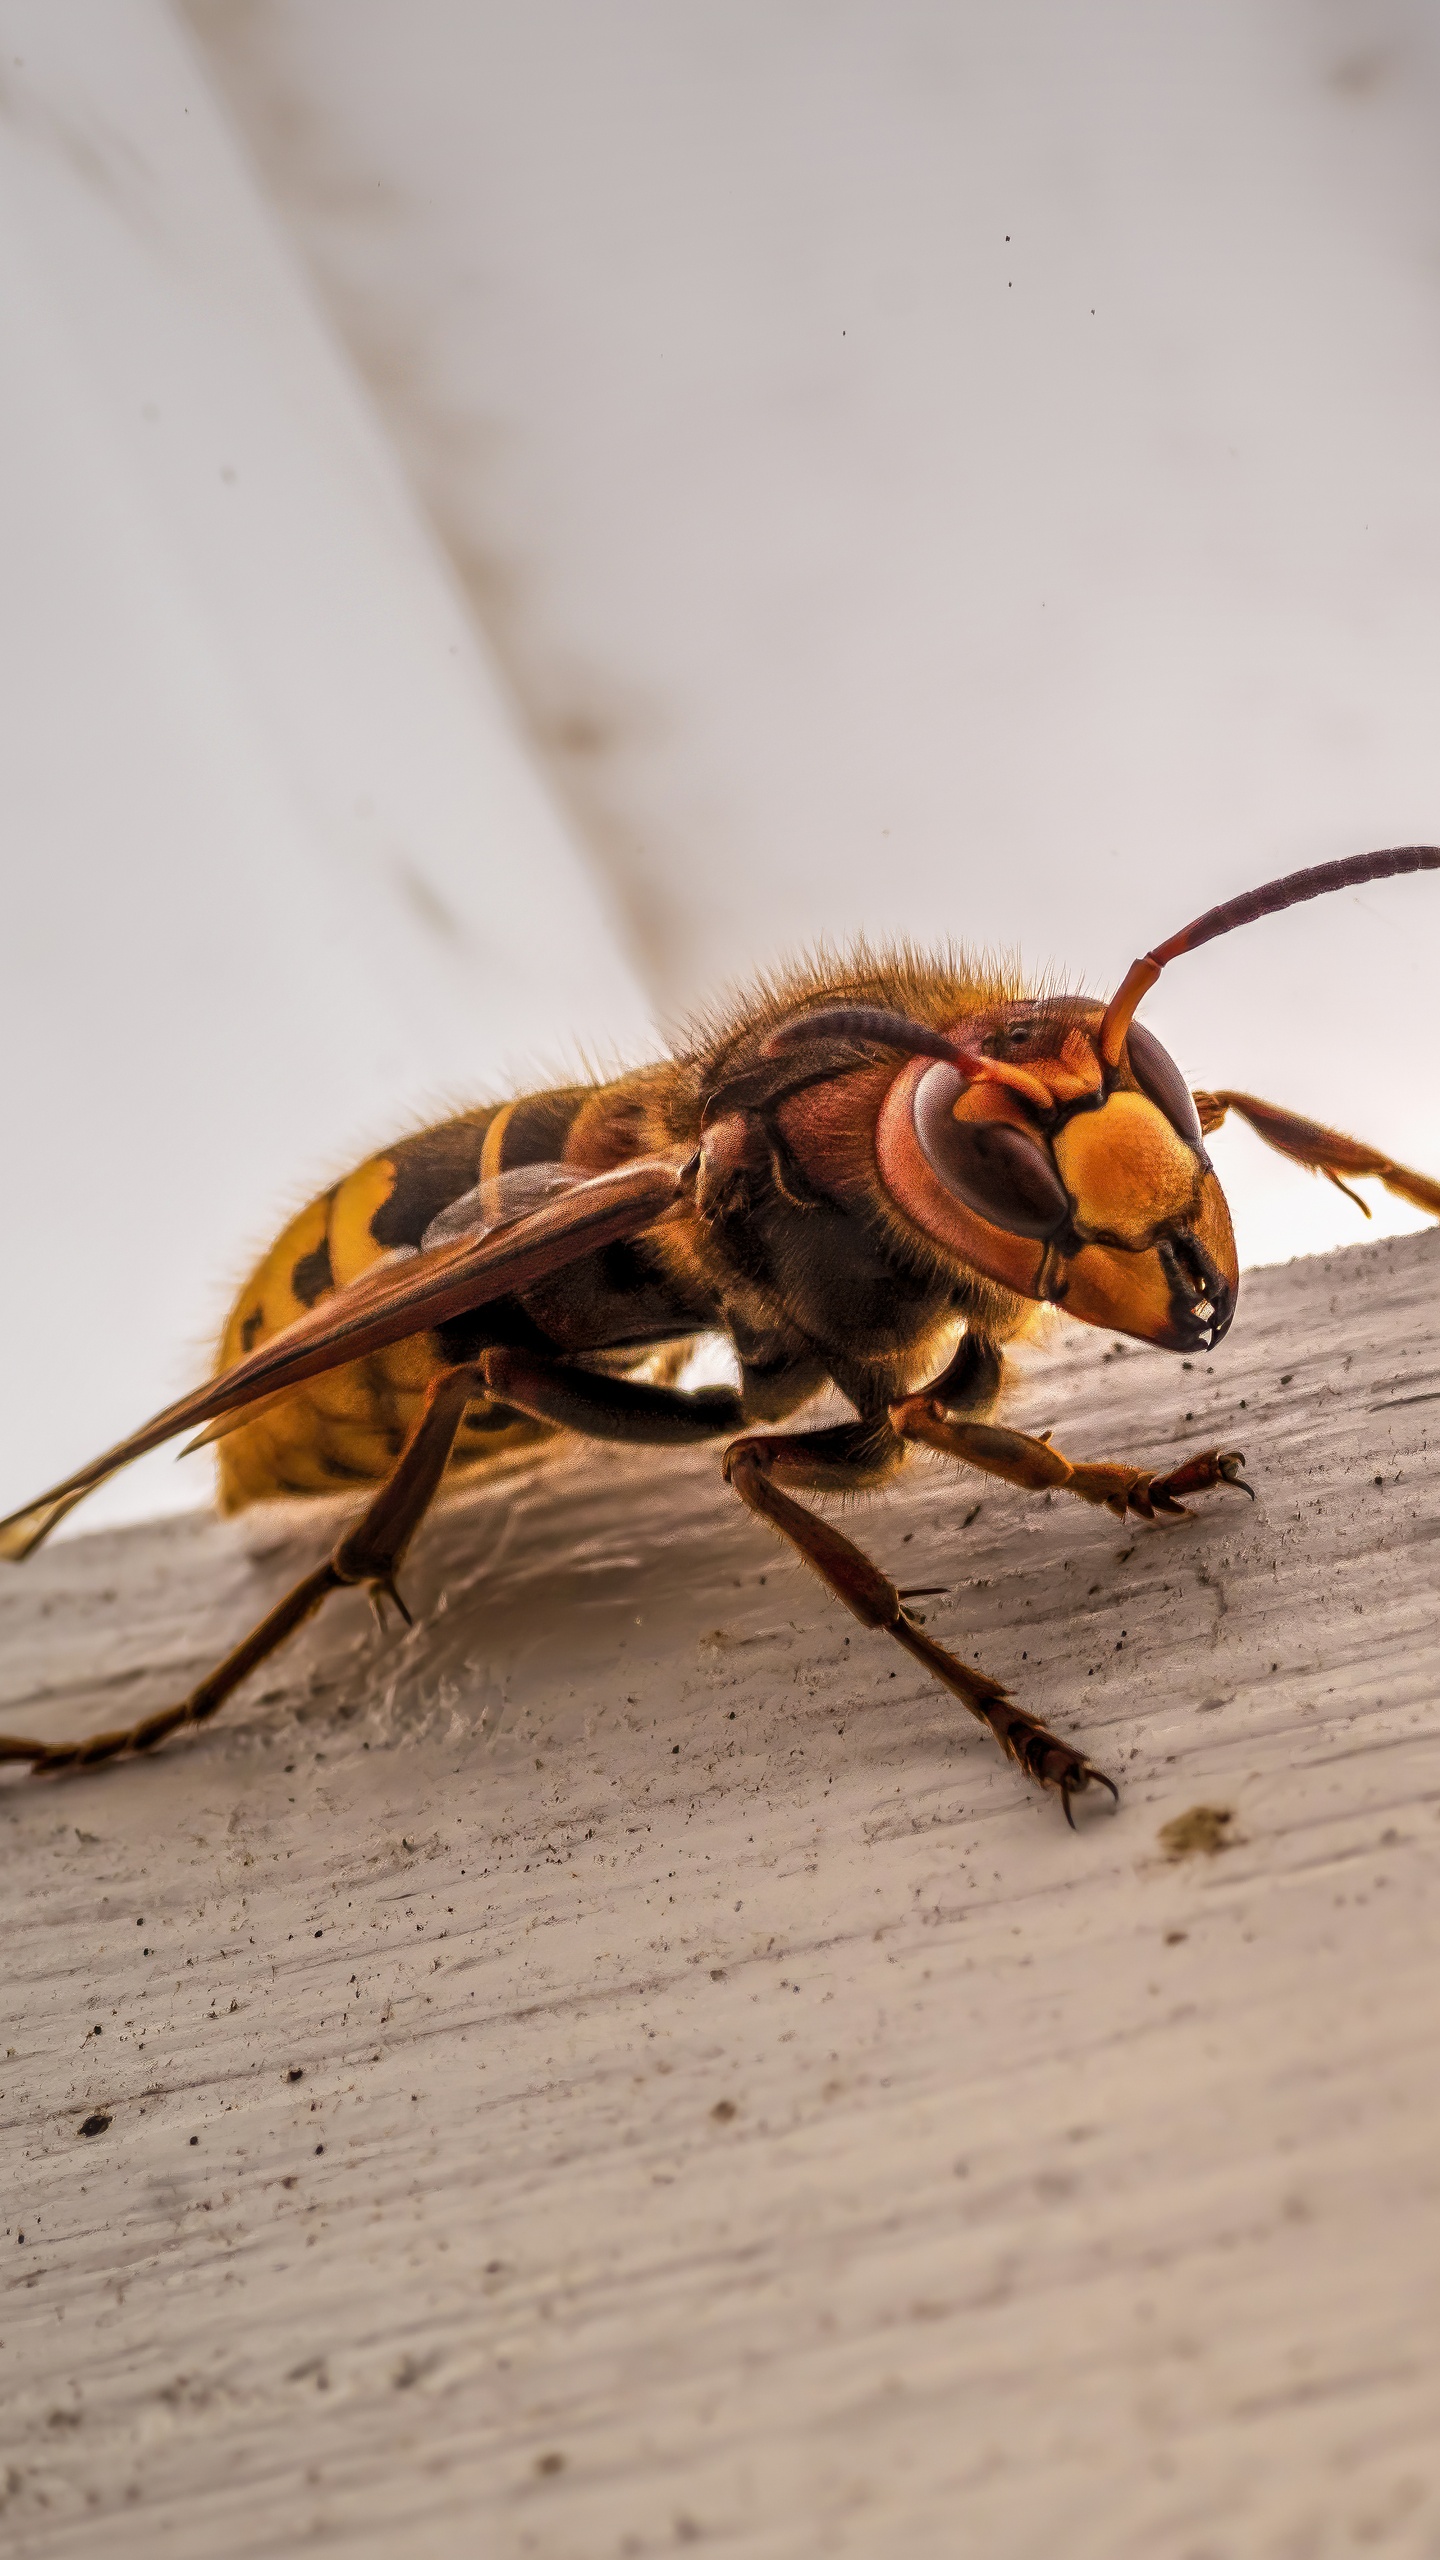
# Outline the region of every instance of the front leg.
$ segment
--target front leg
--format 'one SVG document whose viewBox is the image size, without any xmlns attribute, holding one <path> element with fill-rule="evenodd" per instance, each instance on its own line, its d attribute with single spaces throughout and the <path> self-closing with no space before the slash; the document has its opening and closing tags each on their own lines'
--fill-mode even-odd
<svg viewBox="0 0 1440 2560">
<path fill-rule="evenodd" d="M 1129 1511 L 1149 1520 L 1159 1514 L 1176 1520 L 1192 1517 L 1181 1497 L 1229 1485 L 1255 1498 L 1242 1474 L 1243 1452 L 1215 1451 L 1196 1454 L 1164 1474 L 1119 1462 L 1071 1462 L 1047 1441 L 1000 1426 L 966 1420 L 950 1412 L 941 1396 L 924 1391 L 892 1405 L 888 1418 L 901 1440 L 922 1444 L 1027 1491 L 1064 1491 L 1093 1504 L 1104 1506 L 1123 1519 Z"/>
<path fill-rule="evenodd" d="M 1350 1186 L 1355 1177 L 1376 1176 L 1390 1192 L 1435 1217 L 1440 1217 L 1440 1183 L 1430 1176 L 1399 1164 L 1371 1145 L 1243 1092 L 1224 1089 L 1194 1093 L 1204 1135 L 1217 1131 L 1231 1110 L 1247 1122 L 1264 1142 L 1306 1169 L 1321 1173 L 1369 1218 L 1370 1207 Z"/>
<path fill-rule="evenodd" d="M 744 1437 L 732 1443 L 724 1457 L 725 1478 L 748 1507 L 778 1531 L 865 1626 L 888 1635 L 965 1704 L 1032 1780 L 1059 1790 L 1067 1820 L 1074 1828 L 1071 1799 L 1094 1782 L 1119 1798 L 1110 1778 L 1016 1703 L 996 1680 L 966 1665 L 927 1635 L 906 1610 L 900 1590 L 865 1554 L 827 1520 L 794 1501 L 783 1487 L 831 1491 L 860 1491 L 880 1483 L 903 1462 L 903 1445 L 886 1423 L 858 1421 L 804 1434 Z"/>
</svg>

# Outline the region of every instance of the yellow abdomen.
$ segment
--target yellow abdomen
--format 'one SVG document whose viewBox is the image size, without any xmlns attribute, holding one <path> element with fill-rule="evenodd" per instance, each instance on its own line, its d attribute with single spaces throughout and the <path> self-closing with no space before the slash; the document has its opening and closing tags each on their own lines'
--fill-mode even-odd
<svg viewBox="0 0 1440 2560">
<path fill-rule="evenodd" d="M 290 1323 L 321 1298 L 358 1277 L 402 1242 L 414 1244 L 437 1211 L 476 1182 L 487 1126 L 500 1115 L 481 1110 L 415 1136 L 368 1160 L 296 1215 L 246 1282 L 227 1322 L 218 1357 L 222 1370 Z M 428 1380 L 445 1362 L 436 1336 L 424 1333 L 309 1381 L 272 1408 L 261 1410 L 218 1443 L 219 1505 L 226 1513 L 271 1497 L 330 1494 L 372 1486 L 386 1475 L 399 1452 Z M 490 1409 L 482 1399 L 466 1413 L 451 1472 L 468 1472 L 507 1453 L 552 1436 L 545 1425 Z"/>
</svg>

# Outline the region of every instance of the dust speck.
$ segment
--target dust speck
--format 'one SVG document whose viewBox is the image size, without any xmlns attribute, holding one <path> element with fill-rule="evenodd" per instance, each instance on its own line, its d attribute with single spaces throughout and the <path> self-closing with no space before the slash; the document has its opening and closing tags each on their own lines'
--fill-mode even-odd
<svg viewBox="0 0 1440 2560">
<path fill-rule="evenodd" d="M 1215 1856 L 1231 1844 L 1227 1829 L 1234 1819 L 1233 1810 L 1199 1803 L 1161 1826 L 1157 1835 L 1167 1857 L 1174 1862 L 1197 1855 Z"/>
</svg>

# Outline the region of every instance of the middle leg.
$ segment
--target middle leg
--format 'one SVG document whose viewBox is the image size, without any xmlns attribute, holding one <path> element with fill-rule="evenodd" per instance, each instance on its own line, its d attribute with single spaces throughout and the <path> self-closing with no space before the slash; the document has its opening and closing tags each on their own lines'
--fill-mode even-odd
<svg viewBox="0 0 1440 2560">
<path fill-rule="evenodd" d="M 732 1443 L 723 1459 L 726 1478 L 741 1500 L 782 1535 L 863 1624 L 892 1638 L 968 1708 L 1034 1781 L 1059 1791 L 1067 1820 L 1074 1827 L 1071 1799 L 1094 1783 L 1119 1798 L 1113 1781 L 1022 1707 L 988 1674 L 968 1666 L 934 1640 L 913 1620 L 895 1583 L 828 1520 L 794 1500 L 786 1489 L 855 1491 L 881 1484 L 903 1461 L 903 1443 L 883 1419 L 835 1426 L 804 1434 L 748 1436 Z"/>
</svg>

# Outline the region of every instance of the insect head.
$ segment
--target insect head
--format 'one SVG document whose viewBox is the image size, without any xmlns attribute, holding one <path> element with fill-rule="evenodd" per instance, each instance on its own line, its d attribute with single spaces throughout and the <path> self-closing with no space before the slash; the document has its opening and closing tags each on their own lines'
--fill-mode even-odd
<svg viewBox="0 0 1440 2560">
<path fill-rule="evenodd" d="M 770 1034 L 765 1053 L 774 1057 L 818 1035 L 840 1036 L 911 1054 L 886 1091 L 875 1128 L 875 1163 L 890 1202 L 948 1256 L 1028 1298 L 1059 1304 L 1076 1317 L 1179 1352 L 1209 1348 L 1227 1332 L 1237 1303 L 1238 1263 L 1228 1208 L 1207 1154 L 1196 1104 L 1178 1067 L 1156 1037 L 1133 1019 L 1136 1006 L 1169 960 L 1253 919 L 1334 889 L 1438 865 L 1435 849 L 1410 846 L 1296 873 L 1213 909 L 1134 963 L 1108 1007 L 1076 996 L 1006 1004 L 938 1030 L 866 1007 L 832 1007 L 795 1017 Z"/>
</svg>

